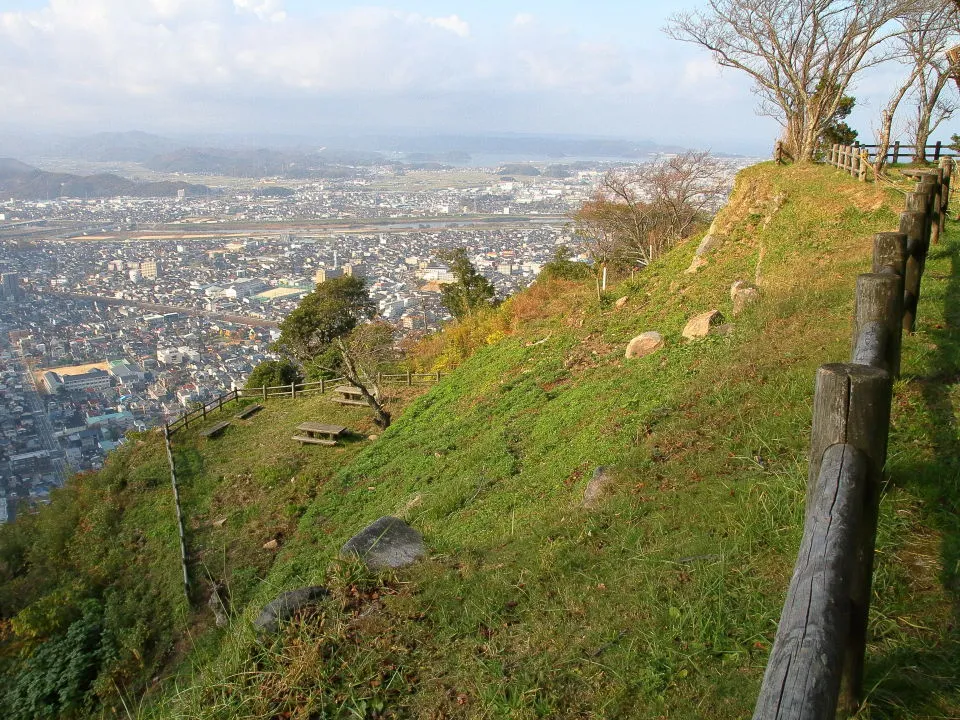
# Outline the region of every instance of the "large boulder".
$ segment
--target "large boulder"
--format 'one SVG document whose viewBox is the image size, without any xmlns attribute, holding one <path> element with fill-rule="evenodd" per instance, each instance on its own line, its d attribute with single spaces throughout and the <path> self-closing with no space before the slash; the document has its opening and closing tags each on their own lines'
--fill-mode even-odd
<svg viewBox="0 0 960 720">
<path fill-rule="evenodd" d="M 584 491 L 584 495 L 582 505 L 584 508 L 591 509 L 598 507 L 603 501 L 611 493 L 616 481 L 613 468 L 608 466 L 601 466 L 596 468 Z"/>
<path fill-rule="evenodd" d="M 345 543 L 341 550 L 341 556 L 357 556 L 369 567 L 374 569 L 389 568 L 395 569 L 410 565 L 427 554 L 421 534 L 401 519 L 385 515 L 376 521 Z"/>
<path fill-rule="evenodd" d="M 702 338 L 708 335 L 712 326 L 719 324 L 723 321 L 723 316 L 718 310 L 711 310 L 692 317 L 685 326 L 682 332 L 682 336 L 687 339 L 695 339 Z"/>
<path fill-rule="evenodd" d="M 265 606 L 253 623 L 256 630 L 262 634 L 272 634 L 278 631 L 282 623 L 289 621 L 295 614 L 307 607 L 314 605 L 329 594 L 327 590 L 320 586 L 310 586 L 282 593 Z"/>
<path fill-rule="evenodd" d="M 633 338 L 627 346 L 625 353 L 625 358 L 640 358 L 649 355 L 663 347 L 665 343 L 661 334 L 655 331 L 647 331 Z"/>
</svg>

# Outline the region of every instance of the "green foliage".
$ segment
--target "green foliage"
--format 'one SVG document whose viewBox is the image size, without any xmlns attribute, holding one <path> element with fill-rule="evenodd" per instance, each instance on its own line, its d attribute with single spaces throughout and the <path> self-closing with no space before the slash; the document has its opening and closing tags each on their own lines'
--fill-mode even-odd
<svg viewBox="0 0 960 720">
<path fill-rule="evenodd" d="M 276 344 L 279 349 L 304 363 L 308 363 L 328 348 L 335 340 L 348 334 L 361 322 L 374 316 L 376 309 L 375 303 L 371 300 L 363 279 L 352 276 L 344 276 L 318 284 L 315 290 L 303 298 L 297 307 L 283 321 L 280 326 L 281 334 Z"/>
<path fill-rule="evenodd" d="M 270 360 L 262 362 L 254 368 L 249 377 L 246 384 L 246 389 L 258 389 L 262 387 L 270 387 L 287 386 L 293 383 L 302 382 L 303 378 L 297 365 L 286 357 L 278 360 Z"/>
<path fill-rule="evenodd" d="M 571 260 L 572 252 L 567 246 L 561 246 L 556 249 L 553 258 L 542 267 L 540 276 L 544 278 L 558 279 L 575 281 L 588 279 L 593 277 L 593 269 L 585 263 Z"/>
<path fill-rule="evenodd" d="M 455 319 L 462 320 L 473 315 L 481 309 L 495 304 L 495 291 L 491 282 L 478 272 L 467 256 L 465 247 L 438 252 L 438 258 L 447 265 L 456 279 L 453 283 L 444 284 L 441 289 L 441 301 Z"/>
<path fill-rule="evenodd" d="M 103 613 L 100 604 L 93 600 L 85 600 L 77 608 L 81 616 L 71 624 L 63 635 L 52 638 L 43 644 L 27 658 L 12 682 L 8 684 L 2 698 L 3 717 L 13 720 L 33 720 L 37 718 L 53 718 L 78 715 L 81 711 L 88 710 L 95 704 L 91 689 L 100 667 L 110 650 L 104 638 Z"/>
<path fill-rule="evenodd" d="M 852 145 L 859 134 L 844 121 L 852 112 L 855 105 L 855 98 L 851 96 L 843 96 L 836 111 L 830 119 L 820 138 L 819 147 L 821 153 L 826 152 L 833 144 Z"/>
</svg>

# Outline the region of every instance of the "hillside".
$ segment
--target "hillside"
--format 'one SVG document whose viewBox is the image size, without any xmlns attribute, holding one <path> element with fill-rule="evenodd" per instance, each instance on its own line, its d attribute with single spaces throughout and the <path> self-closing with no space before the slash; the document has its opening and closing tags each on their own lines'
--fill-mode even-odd
<svg viewBox="0 0 960 720">
<path fill-rule="evenodd" d="M 869 268 L 872 233 L 895 228 L 902 197 L 820 167 L 779 168 L 766 163 L 745 170 L 716 225 L 720 241 L 697 273 L 687 273 L 697 242 L 679 247 L 598 304 L 589 283 L 540 282 L 479 322 L 454 329 L 418 350 L 420 364 L 460 366 L 433 389 L 398 389 L 393 425 L 376 440 L 362 439 L 373 429 L 362 410 L 339 410 L 324 397 L 277 401 L 215 440 L 202 440 L 193 428 L 174 437 L 194 587 L 189 611 L 178 578 L 177 536 L 161 439 L 154 432 L 137 437 L 96 475 L 78 478 L 38 515 L 0 532 L 0 618 L 15 618 L 1 630 L 5 717 L 34 717 L 46 706 L 81 715 L 101 700 L 132 717 L 742 718 L 752 710 L 800 539 L 814 368 L 847 358 L 854 277 Z M 956 717 L 960 711 L 958 612 L 960 605 L 960 447 L 957 430 L 960 302 L 956 271 L 960 234 L 951 222 L 947 238 L 927 259 L 917 333 L 904 341 L 903 378 L 896 384 L 887 489 L 882 504 L 867 673 L 870 717 Z M 387 514 L 404 518 L 425 536 L 430 558 L 406 570 L 377 575 L 336 557 L 341 544 L 372 521 Z M 323 584 L 331 596 L 273 640 L 258 642 L 249 623 L 281 590 Z M 342 423 L 360 432 L 342 449 L 300 448 L 289 436 L 305 418 Z M 717 308 L 732 322 L 731 332 L 688 343 L 679 336 L 689 316 Z M 625 343 L 647 329 L 662 332 L 667 346 L 644 359 L 624 360 Z M 583 508 L 584 488 L 599 466 L 614 467 L 615 484 L 593 508 Z M 729 287 L 737 279 L 757 283 L 761 301 L 733 318 Z M 207 605 L 211 582 L 220 583 L 231 607 L 228 627 L 216 628 Z"/>
<path fill-rule="evenodd" d="M 11 158 L 0 158 L 0 197 L 22 200 L 49 200 L 62 197 L 85 198 L 96 198 L 122 196 L 137 197 L 176 197 L 179 190 L 184 190 L 191 196 L 211 193 L 208 187 L 181 182 L 137 182 L 109 173 L 101 173 L 93 175 L 79 175 L 43 171 Z"/>
</svg>

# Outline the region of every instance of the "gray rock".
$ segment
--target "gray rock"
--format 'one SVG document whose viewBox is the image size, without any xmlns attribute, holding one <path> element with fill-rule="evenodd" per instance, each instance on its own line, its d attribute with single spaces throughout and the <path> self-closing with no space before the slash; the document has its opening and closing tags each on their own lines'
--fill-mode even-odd
<svg viewBox="0 0 960 720">
<path fill-rule="evenodd" d="M 224 591 L 222 587 L 214 583 L 208 602 L 208 606 L 214 614 L 216 627 L 226 627 L 229 623 L 229 619 L 224 601 Z"/>
<path fill-rule="evenodd" d="M 369 567 L 374 569 L 387 568 L 401 568 L 412 564 L 427 553 L 421 534 L 401 519 L 385 515 L 376 521 L 345 543 L 341 550 L 341 556 L 357 556 Z"/>
<path fill-rule="evenodd" d="M 760 296 L 759 289 L 741 281 L 737 281 L 731 288 L 731 298 L 733 302 L 733 307 L 732 311 L 734 316 L 738 315 L 749 305 L 757 301 Z"/>
<path fill-rule="evenodd" d="M 682 336 L 687 339 L 696 339 L 704 337 L 708 335 L 712 326 L 719 324 L 723 321 L 723 316 L 718 310 L 712 310 L 692 317 L 685 326 L 682 332 Z"/>
<path fill-rule="evenodd" d="M 610 494 L 615 483 L 614 468 L 607 466 L 601 466 L 596 468 L 591 479 L 588 483 L 584 491 L 582 506 L 589 509 L 595 508 L 600 505 L 605 498 Z"/>
<path fill-rule="evenodd" d="M 629 296 L 623 296 L 618 298 L 615 304 L 615 309 L 621 309 L 626 305 L 629 300 Z"/>
<path fill-rule="evenodd" d="M 713 225 L 711 228 L 701 241 L 698 246 L 695 252 L 695 256 L 699 258 L 704 256 L 716 247 L 720 239 L 713 231 Z"/>
<path fill-rule="evenodd" d="M 314 605 L 329 594 L 327 590 L 320 586 L 309 586 L 283 593 L 266 605 L 258 616 L 253 622 L 255 629 L 262 634 L 274 634 L 280 629 L 280 624 L 289 621 L 296 613 L 304 608 Z"/>
<path fill-rule="evenodd" d="M 690 266 L 686 269 L 684 271 L 685 274 L 694 274 L 699 271 L 699 269 L 707 265 L 707 261 L 701 256 L 695 256 L 692 260 Z"/>
<path fill-rule="evenodd" d="M 627 346 L 625 353 L 625 358 L 639 358 L 644 357 L 658 350 L 664 346 L 664 340 L 661 334 L 655 331 L 647 331 L 632 339 Z"/>
</svg>

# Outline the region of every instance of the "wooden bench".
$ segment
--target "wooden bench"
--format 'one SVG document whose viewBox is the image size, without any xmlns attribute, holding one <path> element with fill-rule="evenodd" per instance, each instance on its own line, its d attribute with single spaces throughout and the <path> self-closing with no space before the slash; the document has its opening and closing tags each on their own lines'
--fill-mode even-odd
<svg viewBox="0 0 960 720">
<path fill-rule="evenodd" d="M 327 424 L 315 422 L 304 422 L 297 426 L 296 430 L 300 433 L 291 438 L 298 441 L 302 444 L 314 444 L 328 446 L 333 446 L 337 445 L 337 438 L 347 432 L 347 428 L 343 426 Z"/>
<path fill-rule="evenodd" d="M 340 397 L 334 397 L 333 401 L 342 405 L 349 405 L 366 406 L 368 403 L 364 400 L 361 391 L 357 388 L 352 386 L 345 385 L 334 388 L 334 392 L 340 395 Z"/>
<path fill-rule="evenodd" d="M 262 404 L 257 403 L 253 405 L 248 406 L 235 415 L 235 419 L 243 420 L 248 418 L 263 408 Z"/>
<path fill-rule="evenodd" d="M 231 424 L 230 421 L 222 421 L 200 432 L 203 437 L 212 438 L 219 435 Z"/>
</svg>

